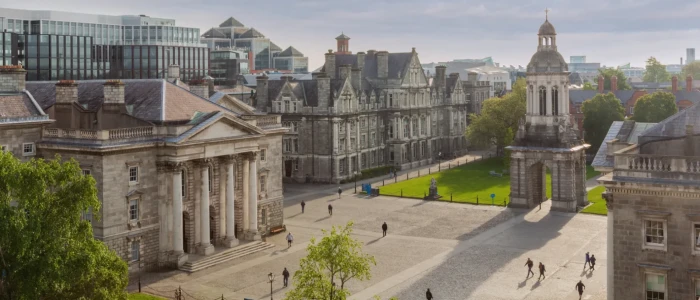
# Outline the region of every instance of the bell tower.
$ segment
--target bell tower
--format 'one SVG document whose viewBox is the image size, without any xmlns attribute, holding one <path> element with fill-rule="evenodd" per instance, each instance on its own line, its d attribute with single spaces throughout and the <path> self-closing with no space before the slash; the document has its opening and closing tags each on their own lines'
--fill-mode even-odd
<svg viewBox="0 0 700 300">
<path fill-rule="evenodd" d="M 349 54 L 353 53 L 349 50 L 349 43 L 350 37 L 346 36 L 343 32 L 341 35 L 337 37 L 336 36 L 337 44 L 337 49 L 336 53 L 339 54 Z"/>
</svg>

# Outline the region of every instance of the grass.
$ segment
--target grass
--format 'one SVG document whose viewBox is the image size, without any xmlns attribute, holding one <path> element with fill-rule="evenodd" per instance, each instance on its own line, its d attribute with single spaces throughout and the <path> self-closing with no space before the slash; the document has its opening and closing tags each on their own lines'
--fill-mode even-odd
<svg viewBox="0 0 700 300">
<path fill-rule="evenodd" d="M 586 179 L 590 179 L 599 175 L 600 175 L 600 172 L 594 170 L 594 168 L 590 165 L 586 165 Z"/>
<path fill-rule="evenodd" d="M 130 293 L 128 296 L 128 300 L 166 300 L 166 298 L 164 298 L 148 294 L 142 293 Z"/>
<path fill-rule="evenodd" d="M 588 192 L 588 201 L 592 203 L 580 212 L 585 213 L 603 215 L 607 215 L 607 208 L 605 200 L 602 198 L 602 194 L 605 190 L 605 186 L 599 186 L 594 188 Z"/>
</svg>

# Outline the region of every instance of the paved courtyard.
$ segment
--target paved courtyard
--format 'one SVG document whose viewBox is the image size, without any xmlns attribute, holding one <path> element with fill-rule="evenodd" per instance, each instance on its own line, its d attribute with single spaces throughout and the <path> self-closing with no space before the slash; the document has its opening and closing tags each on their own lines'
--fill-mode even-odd
<svg viewBox="0 0 700 300">
<path fill-rule="evenodd" d="M 271 271 L 279 277 L 273 284 L 273 297 L 281 300 L 288 289 L 283 288 L 280 274 L 285 266 L 292 273 L 297 270 L 299 259 L 305 256 L 305 248 L 312 236 L 321 237 L 321 230 L 354 221 L 355 237 L 365 243 L 364 250 L 376 258 L 377 264 L 372 271 L 372 279 L 365 282 L 352 282 L 349 286 L 354 299 L 371 299 L 375 294 L 385 299 L 395 295 L 400 299 L 425 299 L 425 289 L 430 288 L 436 299 L 578 299 L 574 286 L 580 278 L 588 286 L 583 299 L 605 299 L 606 231 L 606 218 L 598 216 L 549 212 L 548 201 L 538 210 L 531 211 L 387 197 L 368 198 L 351 194 L 351 189 L 338 200 L 335 192 L 336 186 L 324 185 L 305 190 L 298 186 L 288 190 L 285 212 L 287 229 L 295 235 L 295 245 L 288 250 L 284 233 L 268 238 L 267 242 L 275 244 L 275 248 L 192 274 L 175 271 L 150 275 L 144 281 L 148 286 L 145 291 L 171 297 L 177 287 L 181 285 L 187 299 L 212 299 L 223 296 L 227 299 L 270 299 L 270 286 L 266 276 Z M 529 256 L 537 265 L 541 260 L 547 267 L 547 278 L 539 283 L 535 277 L 525 281 L 526 269 L 523 265 Z M 598 258 L 597 271 L 583 272 L 583 257 L 588 250 Z M 381 238 L 381 222 L 387 222 L 389 229 L 387 237 Z M 306 198 L 306 212 L 302 215 L 298 202 Z M 331 202 L 335 210 L 333 216 L 328 215 L 327 206 Z"/>
</svg>

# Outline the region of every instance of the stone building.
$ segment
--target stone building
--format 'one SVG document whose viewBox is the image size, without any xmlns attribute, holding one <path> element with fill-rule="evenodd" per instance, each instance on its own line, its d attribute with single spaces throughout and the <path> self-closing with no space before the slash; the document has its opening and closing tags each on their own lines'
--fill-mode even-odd
<svg viewBox="0 0 700 300">
<path fill-rule="evenodd" d="M 281 127 L 280 115 L 241 114 L 211 102 L 186 89 L 179 79 L 177 85 L 168 80 L 154 79 L 115 81 L 92 80 L 88 81 L 25 82 L 25 71 L 17 67 L 0 68 L 0 147 L 24 159 L 33 157 L 50 159 L 59 154 L 63 159 L 76 158 L 84 172 L 95 178 L 102 210 L 85 212 L 84 218 L 92 222 L 95 238 L 103 241 L 131 264 L 129 269 L 138 270 L 167 265 L 179 266 L 188 261 L 188 254 L 211 255 L 216 248 L 234 247 L 241 240 L 255 240 L 275 227 L 283 225 L 283 199 L 281 183 L 281 141 L 286 129 Z"/>
<path fill-rule="evenodd" d="M 567 64 L 557 49 L 556 30 L 547 19 L 538 30 L 538 48 L 527 67 L 527 99 L 525 119 L 520 121 L 519 128 L 512 146 L 507 147 L 512 151 L 510 168 L 511 188 L 510 200 L 512 206 L 531 208 L 542 202 L 547 200 L 546 189 L 546 167 L 551 171 L 552 197 L 552 210 L 569 211 L 576 211 L 577 206 L 584 206 L 588 203 L 585 183 L 586 172 L 585 149 L 590 146 L 583 143 L 577 128 L 572 124 L 569 112 L 568 86 L 569 74 Z"/>
<path fill-rule="evenodd" d="M 615 152 L 612 172 L 600 178 L 599 182 L 607 188 L 603 195 L 608 204 L 608 243 L 607 281 L 608 299 L 697 299 L 700 295 L 700 205 L 700 121 L 700 105 L 696 104 L 645 130 L 638 138 L 638 142 Z"/>
<path fill-rule="evenodd" d="M 270 80 L 266 77 L 257 78 L 256 110 L 282 114 L 283 125 L 290 128 L 283 141 L 284 177 L 292 181 L 338 182 L 349 179 L 363 172 L 371 172 L 377 175 L 386 173 L 391 169 L 407 169 L 431 163 L 440 156 L 449 157 L 466 153 L 467 143 L 464 134 L 466 128 L 469 101 L 464 85 L 457 74 L 446 75 L 444 66 L 432 80 L 425 76 L 414 48 L 411 52 L 395 53 L 374 50 L 352 54 L 349 49 L 347 36 L 343 35 L 338 40 L 338 51 L 325 53 L 325 64 L 318 73 L 314 73 L 312 80 L 295 80 L 290 77 L 284 77 L 279 80 Z M 482 90 L 484 83 L 472 82 Z"/>
</svg>

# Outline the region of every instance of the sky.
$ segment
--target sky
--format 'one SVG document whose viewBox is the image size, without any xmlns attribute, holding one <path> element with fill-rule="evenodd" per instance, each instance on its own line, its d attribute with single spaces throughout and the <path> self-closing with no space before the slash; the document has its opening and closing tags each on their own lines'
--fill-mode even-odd
<svg viewBox="0 0 700 300">
<path fill-rule="evenodd" d="M 697 20 L 700 15 L 700 0 L 491 0 L 487 1 L 459 0 L 256 0 L 249 1 L 233 0 L 121 0 L 117 1 L 83 0 L 22 0 L 0 5 L 9 8 L 41 10 L 53 10 L 112 15 L 139 15 L 175 19 L 178 26 L 197 27 L 203 32 L 232 16 L 248 27 L 254 27 L 282 48 L 293 46 L 307 56 L 312 70 L 322 65 L 326 51 L 337 48 L 335 38 L 342 32 L 350 37 L 350 51 L 385 50 L 391 52 L 409 52 L 414 46 L 422 63 L 439 62 L 455 59 L 492 57 L 494 61 L 506 65 L 526 65 L 536 50 L 538 29 L 545 18 L 545 9 L 549 9 L 549 21 L 556 27 L 558 50 L 568 60 L 571 55 L 586 55 L 588 62 L 599 62 L 610 67 L 630 63 L 634 66 L 643 67 L 647 58 L 653 56 L 665 64 L 679 64 L 681 56 L 685 62 L 685 48 L 700 48 L 700 24 Z"/>
</svg>

